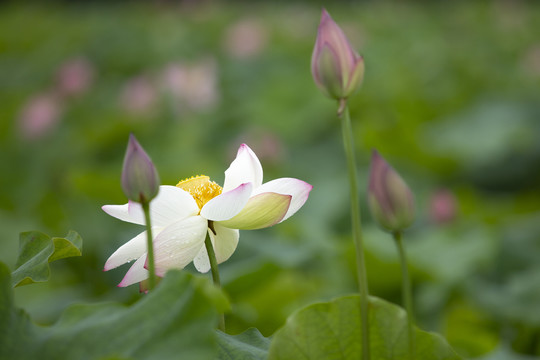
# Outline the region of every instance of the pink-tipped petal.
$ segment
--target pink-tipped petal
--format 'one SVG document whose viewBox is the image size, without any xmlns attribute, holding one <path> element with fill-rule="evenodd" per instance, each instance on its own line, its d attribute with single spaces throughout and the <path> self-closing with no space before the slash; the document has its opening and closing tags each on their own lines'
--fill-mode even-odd
<svg viewBox="0 0 540 360">
<path fill-rule="evenodd" d="M 313 186 L 301 180 L 293 178 L 280 178 L 267 182 L 254 191 L 253 195 L 269 192 L 292 196 L 291 202 L 286 214 L 280 222 L 284 221 L 295 213 L 304 205 L 308 198 Z"/>
<path fill-rule="evenodd" d="M 286 214 L 291 202 L 292 196 L 269 192 L 267 192 L 251 197 L 246 205 L 239 214 L 232 218 L 219 223 L 227 228 L 249 230 L 258 229 L 268 227 L 277 224 L 283 219 Z"/>
<path fill-rule="evenodd" d="M 214 250 L 218 264 L 228 260 L 235 250 L 237 246 L 239 238 L 239 231 L 235 229 L 230 229 L 222 226 L 217 223 L 213 224 L 216 235 L 209 229 L 208 231 Z M 202 273 L 207 273 L 210 269 L 210 264 L 205 245 L 203 246 L 195 258 L 194 261 L 195 268 Z"/>
<path fill-rule="evenodd" d="M 228 220 L 238 214 L 247 203 L 251 195 L 253 187 L 251 183 L 245 183 L 247 184 L 242 184 L 235 189 L 224 193 L 212 199 L 205 204 L 201 210 L 201 216 L 209 220 L 216 221 Z"/>
<path fill-rule="evenodd" d="M 154 254 L 156 275 L 163 277 L 168 270 L 173 268 L 178 269 L 182 269 L 192 261 L 198 253 L 203 245 L 208 225 L 207 220 L 200 216 L 191 216 L 167 226 L 154 240 Z"/>
<path fill-rule="evenodd" d="M 126 287 L 144 280 L 148 278 L 148 271 L 144 267 L 147 256 L 145 252 L 131 267 L 128 271 L 123 279 L 118 286 L 121 287 Z"/>
<path fill-rule="evenodd" d="M 240 185 L 246 183 L 252 183 L 254 188 L 256 188 L 262 184 L 263 174 L 262 167 L 256 155 L 246 144 L 242 144 L 239 149 L 236 158 L 225 172 L 225 177 L 223 191 L 227 192 L 238 187 Z"/>
<path fill-rule="evenodd" d="M 146 231 L 136 236 L 127 242 L 119 248 L 110 256 L 106 262 L 104 267 L 104 271 L 107 271 L 113 269 L 130 261 L 137 259 L 143 255 L 147 251 L 146 246 L 146 239 L 147 235 Z"/>
</svg>

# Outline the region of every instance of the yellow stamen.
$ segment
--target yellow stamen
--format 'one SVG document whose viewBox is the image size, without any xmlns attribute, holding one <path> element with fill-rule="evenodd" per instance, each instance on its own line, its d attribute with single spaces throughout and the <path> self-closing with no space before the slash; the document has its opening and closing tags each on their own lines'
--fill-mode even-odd
<svg viewBox="0 0 540 360">
<path fill-rule="evenodd" d="M 208 176 L 202 175 L 198 175 L 183 180 L 179 182 L 176 186 L 190 193 L 196 201 L 199 208 L 200 209 L 210 200 L 215 197 L 222 193 L 222 187 L 216 183 L 210 180 Z"/>
</svg>

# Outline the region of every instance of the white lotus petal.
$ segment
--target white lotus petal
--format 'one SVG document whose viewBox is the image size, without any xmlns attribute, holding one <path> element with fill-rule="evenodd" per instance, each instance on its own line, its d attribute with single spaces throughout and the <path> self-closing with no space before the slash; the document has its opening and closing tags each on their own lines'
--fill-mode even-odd
<svg viewBox="0 0 540 360">
<path fill-rule="evenodd" d="M 150 206 L 151 220 L 153 225 L 164 227 L 174 222 L 191 215 L 195 215 L 200 211 L 196 202 L 190 194 L 182 189 L 174 186 L 162 185 L 155 199 L 151 201 Z M 145 225 L 144 213 L 140 204 L 135 202 L 130 201 L 126 204 L 122 205 L 106 205 L 101 208 L 110 215 L 124 221 L 142 225 Z"/>
<path fill-rule="evenodd" d="M 209 228 L 208 232 L 210 236 L 218 264 L 228 260 L 235 250 L 237 246 L 239 238 L 239 231 L 235 229 L 230 229 L 215 223 L 213 225 L 216 232 L 216 236 Z M 195 258 L 194 261 L 195 268 L 202 273 L 207 273 L 210 269 L 210 264 L 206 248 L 204 245 Z"/>
<path fill-rule="evenodd" d="M 207 249 L 206 251 L 206 246 L 202 246 L 202 247 L 199 252 L 195 257 L 193 261 L 194 265 L 197 270 L 198 271 L 202 273 L 207 273 L 210 269 L 210 262 L 208 256 Z"/>
<path fill-rule="evenodd" d="M 148 232 L 144 231 L 133 238 L 127 242 L 119 248 L 110 256 L 106 262 L 104 267 L 104 271 L 108 271 L 126 263 L 127 262 L 137 259 L 142 256 L 143 253 L 147 253 L 146 244 L 147 233 Z"/>
<path fill-rule="evenodd" d="M 230 229 L 223 226 L 217 223 L 214 223 L 213 226 L 216 233 L 215 236 L 211 229 L 209 232 L 211 240 L 213 244 L 216 255 L 217 262 L 221 263 L 229 259 L 234 252 L 237 246 L 239 239 L 239 231 L 236 229 Z"/>
<path fill-rule="evenodd" d="M 313 186 L 301 180 L 293 178 L 280 178 L 267 182 L 254 190 L 252 196 L 266 192 L 272 192 L 292 196 L 291 203 L 287 212 L 283 219 L 280 222 L 284 221 L 298 211 L 304 204 L 307 200 L 310 192 L 312 190 Z"/>
<path fill-rule="evenodd" d="M 131 267 L 126 274 L 123 279 L 118 286 L 121 287 L 126 287 L 130 285 L 134 284 L 147 279 L 149 275 L 148 271 L 143 267 L 146 261 L 147 255 L 145 252 Z"/>
<path fill-rule="evenodd" d="M 246 205 L 239 214 L 231 219 L 219 222 L 219 224 L 232 229 L 237 229 L 250 230 L 268 227 L 280 222 L 286 214 L 293 196 L 268 192 L 251 197 Z"/>
<path fill-rule="evenodd" d="M 226 192 L 236 188 L 240 185 L 246 183 L 252 183 L 254 188 L 256 188 L 262 184 L 263 174 L 262 167 L 256 155 L 246 144 L 242 144 L 239 149 L 236 158 L 225 172 L 225 177 L 223 191 Z"/>
<path fill-rule="evenodd" d="M 160 276 L 164 276 L 167 270 L 174 268 L 178 269 L 182 269 L 192 261 L 198 253 L 204 244 L 208 224 L 207 220 L 200 216 L 191 216 L 167 226 L 154 240 L 154 254 L 156 275 Z"/>
<path fill-rule="evenodd" d="M 235 189 L 221 194 L 206 203 L 201 210 L 200 215 L 209 220 L 218 221 L 227 220 L 238 214 L 247 203 L 252 192 L 253 187 L 251 183 L 245 183 L 247 184 L 242 184 Z"/>
<path fill-rule="evenodd" d="M 147 252 L 147 233 L 148 232 L 144 231 L 133 238 L 127 242 L 119 248 L 110 256 L 106 262 L 104 267 L 104 271 L 108 271 L 126 263 L 139 258 L 142 254 Z M 152 227 L 152 234 L 154 238 L 164 229 L 161 227 Z"/>
<path fill-rule="evenodd" d="M 160 190 L 157 196 L 150 204 L 151 220 L 153 225 L 160 226 L 166 226 L 181 219 L 198 214 L 199 210 L 197 203 L 191 195 L 186 191 L 175 186 L 164 185 L 160 186 Z"/>
<path fill-rule="evenodd" d="M 144 214 L 142 213 L 142 209 L 139 211 L 130 211 L 130 206 L 132 209 L 134 205 L 141 207 L 138 204 L 130 201 L 126 204 L 122 205 L 106 205 L 102 206 L 102 210 L 109 215 L 126 222 L 135 223 L 135 224 L 144 225 L 145 221 L 144 220 Z"/>
</svg>

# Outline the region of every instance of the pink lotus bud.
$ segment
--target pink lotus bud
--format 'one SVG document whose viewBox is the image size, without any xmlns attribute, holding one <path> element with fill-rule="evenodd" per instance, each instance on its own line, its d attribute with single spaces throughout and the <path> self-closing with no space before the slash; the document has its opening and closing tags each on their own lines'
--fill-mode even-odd
<svg viewBox="0 0 540 360">
<path fill-rule="evenodd" d="M 341 29 L 332 19 L 326 10 L 323 9 L 317 37 L 312 56 L 311 67 L 312 75 L 317 86 L 328 96 L 335 99 L 345 99 L 360 87 L 364 73 L 364 65 L 363 58 L 356 53 L 352 48 L 347 38 Z"/>
<path fill-rule="evenodd" d="M 383 228 L 392 231 L 400 231 L 406 228 L 412 224 L 415 216 L 414 199 L 412 192 L 401 177 L 384 159 L 375 149 L 372 154 L 368 195 L 369 206 L 373 217 Z"/>
<path fill-rule="evenodd" d="M 122 176 L 122 187 L 125 194 L 129 200 L 141 203 L 148 202 L 156 196 L 159 190 L 159 177 L 154 165 L 149 157 L 133 135 L 131 133 L 124 161 Z"/>
</svg>

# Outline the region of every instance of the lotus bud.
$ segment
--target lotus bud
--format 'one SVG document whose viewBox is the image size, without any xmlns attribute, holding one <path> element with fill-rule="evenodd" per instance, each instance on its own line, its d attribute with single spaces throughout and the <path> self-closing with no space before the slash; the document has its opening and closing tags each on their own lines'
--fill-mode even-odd
<svg viewBox="0 0 540 360">
<path fill-rule="evenodd" d="M 368 195 L 369 206 L 373 217 L 383 228 L 393 232 L 401 231 L 410 226 L 413 222 L 415 217 L 414 198 L 410 189 L 401 177 L 384 159 L 375 149 L 372 154 Z"/>
<path fill-rule="evenodd" d="M 141 203 L 149 203 L 157 194 L 159 190 L 159 176 L 152 161 L 138 142 L 132 133 L 130 137 L 124 160 L 122 176 L 122 187 L 125 194 L 129 200 Z"/>
<path fill-rule="evenodd" d="M 351 46 L 347 38 L 341 29 L 333 20 L 325 9 L 323 9 L 315 45 L 312 56 L 311 65 L 312 75 L 316 84 L 322 91 L 325 95 L 338 100 L 346 98 L 358 89 L 363 79 L 364 71 L 364 65 L 363 58 L 356 53 Z"/>
</svg>

